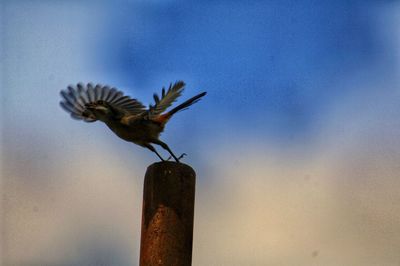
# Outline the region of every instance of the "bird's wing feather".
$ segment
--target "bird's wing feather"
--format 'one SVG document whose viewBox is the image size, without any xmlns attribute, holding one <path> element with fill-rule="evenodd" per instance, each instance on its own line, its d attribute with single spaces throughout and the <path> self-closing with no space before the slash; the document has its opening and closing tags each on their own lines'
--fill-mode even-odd
<svg viewBox="0 0 400 266">
<path fill-rule="evenodd" d="M 155 105 L 150 105 L 149 109 L 149 113 L 150 117 L 159 115 L 164 112 L 167 108 L 171 106 L 182 93 L 184 89 L 185 83 L 182 81 L 178 81 L 173 84 L 171 83 L 167 91 L 163 87 L 162 89 L 161 98 L 156 94 L 152 95 L 155 101 Z"/>
<path fill-rule="evenodd" d="M 94 87 L 90 82 L 86 85 L 79 83 L 75 86 L 68 86 L 66 90 L 62 90 L 60 93 L 63 99 L 60 103 L 61 107 L 70 114 L 72 118 L 85 121 L 86 122 L 93 122 L 97 120 L 93 113 L 85 107 L 86 104 L 91 103 L 96 103 L 101 100 L 110 105 L 120 116 L 129 115 L 136 115 L 145 112 L 145 106 L 137 100 L 124 95 L 122 92 L 115 88 L 112 88 L 98 84 Z"/>
</svg>

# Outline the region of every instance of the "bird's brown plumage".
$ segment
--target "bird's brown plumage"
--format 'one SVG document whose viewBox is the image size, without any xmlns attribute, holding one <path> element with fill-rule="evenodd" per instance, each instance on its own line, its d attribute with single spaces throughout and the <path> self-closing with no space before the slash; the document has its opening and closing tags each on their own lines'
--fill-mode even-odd
<svg viewBox="0 0 400 266">
<path fill-rule="evenodd" d="M 99 85 L 93 86 L 90 82 L 86 85 L 80 83 L 75 86 L 68 86 L 66 90 L 62 90 L 61 95 L 63 99 L 60 103 L 61 107 L 69 113 L 72 118 L 89 122 L 93 122 L 99 120 L 105 123 L 116 135 L 125 140 L 145 147 L 156 153 L 161 160 L 163 159 L 151 144 L 156 144 L 161 146 L 168 151 L 175 160 L 179 162 L 179 158 L 175 156 L 167 145 L 159 139 L 159 135 L 164 129 L 165 125 L 175 113 L 188 107 L 198 101 L 207 93 L 205 92 L 201 93 L 191 98 L 167 112 L 165 112 L 176 100 L 182 94 L 185 84 L 182 80 L 177 82 L 169 86 L 168 90 L 162 89 L 161 97 L 154 93 L 155 104 L 146 109 L 144 105 L 136 99 L 124 95 L 124 93 L 115 88 Z"/>
</svg>

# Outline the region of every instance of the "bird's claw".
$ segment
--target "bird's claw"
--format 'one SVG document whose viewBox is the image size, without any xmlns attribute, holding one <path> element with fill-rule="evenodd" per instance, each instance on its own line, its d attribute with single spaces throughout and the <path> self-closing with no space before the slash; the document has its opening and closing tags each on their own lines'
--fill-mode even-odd
<svg viewBox="0 0 400 266">
<path fill-rule="evenodd" d="M 186 153 L 182 153 L 178 158 L 178 160 L 183 158 L 188 155 Z"/>
<path fill-rule="evenodd" d="M 188 155 L 185 153 L 183 153 L 177 158 L 179 163 L 179 160 L 185 157 L 186 156 Z M 170 156 L 165 160 L 168 161 L 172 159 L 172 156 Z"/>
</svg>

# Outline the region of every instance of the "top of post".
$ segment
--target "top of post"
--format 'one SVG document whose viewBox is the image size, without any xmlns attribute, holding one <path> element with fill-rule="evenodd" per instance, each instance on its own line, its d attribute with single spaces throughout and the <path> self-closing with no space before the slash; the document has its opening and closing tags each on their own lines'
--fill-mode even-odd
<svg viewBox="0 0 400 266">
<path fill-rule="evenodd" d="M 168 161 L 163 161 L 159 162 L 156 162 L 152 164 L 148 167 L 147 171 L 150 172 L 156 171 L 157 172 L 164 171 L 168 171 L 167 173 L 171 174 L 172 172 L 177 173 L 178 171 L 181 175 L 188 176 L 186 175 L 192 176 L 190 175 L 195 176 L 195 172 L 192 167 L 186 164 L 180 162 Z"/>
</svg>

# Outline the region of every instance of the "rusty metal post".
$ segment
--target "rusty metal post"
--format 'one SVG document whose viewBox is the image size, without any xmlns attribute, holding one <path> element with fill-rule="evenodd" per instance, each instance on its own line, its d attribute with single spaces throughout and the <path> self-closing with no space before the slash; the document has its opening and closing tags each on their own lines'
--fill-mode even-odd
<svg viewBox="0 0 400 266">
<path fill-rule="evenodd" d="M 185 164 L 167 161 L 155 163 L 149 166 L 145 175 L 144 186 L 141 233 L 140 262 L 140 266 L 151 266 L 155 265 L 176 266 L 190 266 L 192 257 L 193 222 L 194 216 L 195 182 L 195 172 L 191 167 Z"/>
</svg>

